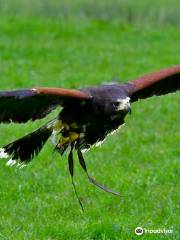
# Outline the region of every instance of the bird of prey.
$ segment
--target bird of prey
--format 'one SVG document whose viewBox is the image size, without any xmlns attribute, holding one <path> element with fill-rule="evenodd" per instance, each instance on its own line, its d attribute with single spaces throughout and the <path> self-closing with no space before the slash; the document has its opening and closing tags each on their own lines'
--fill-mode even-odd
<svg viewBox="0 0 180 240">
<path fill-rule="evenodd" d="M 0 158 L 8 158 L 7 166 L 16 164 L 22 168 L 26 165 L 41 151 L 47 140 L 51 137 L 56 149 L 61 155 L 68 150 L 68 160 L 70 173 L 73 180 L 73 152 L 76 151 L 81 165 L 85 171 L 90 181 L 104 190 L 115 194 L 119 194 L 111 190 L 100 184 L 94 179 L 88 173 L 82 152 L 90 149 L 92 145 L 97 145 L 103 141 L 108 134 L 112 133 L 124 124 L 126 115 L 131 112 L 131 104 L 141 99 L 145 99 L 154 96 L 158 96 L 174 92 L 180 90 L 180 65 L 178 65 L 148 74 L 135 80 L 125 83 L 118 83 L 106 84 L 94 87 L 89 87 L 76 90 L 60 88 L 53 88 L 35 87 L 30 89 L 26 89 L 9 91 L 0 91 L 0 123 L 25 123 L 29 121 L 34 121 L 46 117 L 51 111 L 60 106 L 63 108 L 58 116 L 35 131 L 21 138 L 6 145 L 0 149 Z"/>
</svg>

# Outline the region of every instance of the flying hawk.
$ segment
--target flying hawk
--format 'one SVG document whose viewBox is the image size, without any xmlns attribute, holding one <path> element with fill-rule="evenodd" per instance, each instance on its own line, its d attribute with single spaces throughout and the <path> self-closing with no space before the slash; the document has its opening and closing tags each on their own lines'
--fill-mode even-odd
<svg viewBox="0 0 180 240">
<path fill-rule="evenodd" d="M 68 154 L 69 171 L 73 178 L 73 151 L 77 151 L 79 161 L 86 173 L 90 181 L 104 190 L 115 194 L 119 194 L 96 182 L 88 173 L 82 152 L 89 149 L 94 145 L 97 145 L 103 141 L 108 134 L 112 133 L 124 124 L 126 115 L 131 112 L 131 103 L 154 96 L 158 96 L 174 92 L 180 90 L 180 65 L 178 65 L 149 74 L 127 83 L 116 83 L 91 87 L 75 90 L 60 88 L 43 88 L 37 87 L 29 89 L 8 91 L 0 91 L 0 122 L 5 123 L 25 123 L 29 121 L 34 121 L 46 117 L 51 111 L 60 106 L 62 107 L 62 110 L 56 118 L 41 127 L 35 131 L 17 140 L 6 145 L 0 149 L 0 158 L 9 158 L 7 165 L 14 165 L 16 164 L 22 168 L 30 162 L 40 151 L 50 136 L 56 149 L 61 155 L 69 149 Z"/>
</svg>

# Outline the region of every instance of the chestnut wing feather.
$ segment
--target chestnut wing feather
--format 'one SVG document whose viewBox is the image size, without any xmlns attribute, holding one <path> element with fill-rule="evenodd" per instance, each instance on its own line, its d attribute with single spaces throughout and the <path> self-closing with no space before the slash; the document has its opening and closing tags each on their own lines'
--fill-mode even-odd
<svg viewBox="0 0 180 240">
<path fill-rule="evenodd" d="M 133 86 L 130 95 L 132 103 L 133 102 L 137 101 L 139 99 L 143 99 L 151 97 L 155 95 L 158 96 L 178 91 L 180 90 L 180 65 L 178 66 L 177 66 L 161 70 L 160 71 L 148 74 L 129 83 Z"/>
<path fill-rule="evenodd" d="M 11 122 L 24 123 L 29 120 L 34 121 L 43 118 L 49 113 L 57 107 L 61 105 L 62 106 L 71 100 L 86 100 L 90 98 L 87 94 L 79 90 L 74 90 L 59 88 L 32 88 L 34 89 L 29 89 L 9 91 L 0 91 L 0 122 L 7 123 Z"/>
</svg>

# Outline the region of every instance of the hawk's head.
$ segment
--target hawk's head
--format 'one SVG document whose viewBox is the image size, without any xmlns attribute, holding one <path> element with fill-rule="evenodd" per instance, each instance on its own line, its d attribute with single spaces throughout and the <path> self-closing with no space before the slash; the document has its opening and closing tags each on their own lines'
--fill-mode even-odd
<svg viewBox="0 0 180 240">
<path fill-rule="evenodd" d="M 119 112 L 123 111 L 126 112 L 130 112 L 131 114 L 131 110 L 130 99 L 129 97 L 124 97 L 126 98 L 118 98 L 114 100 L 113 100 L 112 104 L 115 112 Z"/>
</svg>

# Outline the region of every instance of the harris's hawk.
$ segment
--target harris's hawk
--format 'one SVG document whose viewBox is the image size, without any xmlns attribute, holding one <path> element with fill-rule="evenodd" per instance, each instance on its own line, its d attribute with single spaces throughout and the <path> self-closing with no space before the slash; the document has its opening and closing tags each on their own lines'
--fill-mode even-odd
<svg viewBox="0 0 180 240">
<path fill-rule="evenodd" d="M 30 89 L 7 91 L 0 91 L 0 123 L 25 123 L 29 121 L 33 121 L 44 118 L 53 110 L 59 106 L 63 109 L 56 118 L 41 127 L 35 131 L 17 140 L 6 145 L 0 149 L 0 158 L 9 158 L 7 165 L 14 165 L 16 164 L 22 168 L 34 158 L 41 150 L 47 140 L 51 137 L 56 150 L 63 154 L 69 148 L 68 160 L 70 173 L 73 178 L 73 150 L 77 151 L 79 161 L 86 173 L 90 181 L 104 190 L 116 194 L 117 193 L 96 182 L 88 173 L 82 152 L 103 141 L 109 133 L 112 133 L 120 127 L 124 122 L 126 115 L 131 112 L 131 103 L 147 98 L 154 96 L 158 96 L 174 92 L 180 90 L 180 65 L 179 65 L 148 74 L 133 81 L 121 84 L 117 83 L 103 85 L 76 90 L 57 88 L 41 88 L 37 87 Z"/>
</svg>

